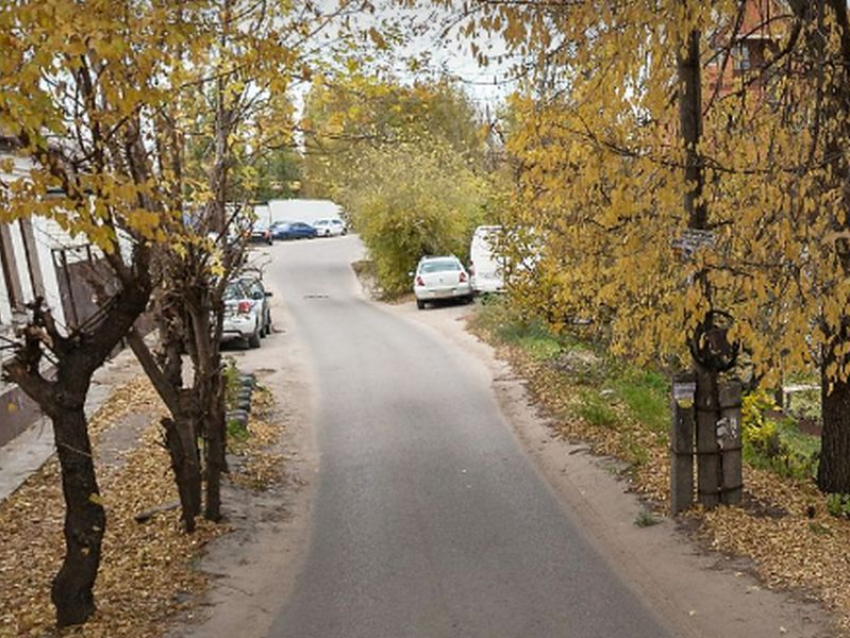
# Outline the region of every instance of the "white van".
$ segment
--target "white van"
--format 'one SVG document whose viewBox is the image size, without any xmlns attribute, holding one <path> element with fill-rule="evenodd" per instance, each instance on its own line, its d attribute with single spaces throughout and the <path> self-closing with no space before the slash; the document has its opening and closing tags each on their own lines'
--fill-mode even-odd
<svg viewBox="0 0 850 638">
<path fill-rule="evenodd" d="M 472 238 L 470 249 L 470 279 L 473 291 L 477 294 L 495 293 L 504 291 L 504 260 L 497 254 L 499 238 L 504 229 L 500 226 L 479 226 L 475 231 Z"/>
</svg>

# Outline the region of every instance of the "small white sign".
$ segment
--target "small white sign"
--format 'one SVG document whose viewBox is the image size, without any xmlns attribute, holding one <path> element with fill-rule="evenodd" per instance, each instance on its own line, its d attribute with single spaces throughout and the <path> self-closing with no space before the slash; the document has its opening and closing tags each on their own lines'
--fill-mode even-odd
<svg viewBox="0 0 850 638">
<path fill-rule="evenodd" d="M 695 397 L 696 389 L 696 382 L 674 382 L 672 388 L 674 400 L 678 403 L 687 402 L 693 402 Z"/>
<path fill-rule="evenodd" d="M 684 230 L 680 236 L 673 239 L 671 242 L 672 247 L 677 250 L 686 258 L 690 258 L 699 250 L 705 248 L 713 248 L 715 244 L 715 239 L 713 231 L 688 228 Z"/>
<path fill-rule="evenodd" d="M 732 417 L 725 417 L 716 422 L 716 437 L 719 448 L 724 449 L 726 441 L 735 441 L 738 436 L 738 422 L 736 418 Z"/>
</svg>

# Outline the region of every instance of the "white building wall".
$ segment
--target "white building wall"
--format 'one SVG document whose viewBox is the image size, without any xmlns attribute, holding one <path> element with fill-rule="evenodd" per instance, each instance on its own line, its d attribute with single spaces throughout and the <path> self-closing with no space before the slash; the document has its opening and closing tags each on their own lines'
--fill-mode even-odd
<svg viewBox="0 0 850 638">
<path fill-rule="evenodd" d="M 52 249 L 65 246 L 80 245 L 81 242 L 75 242 L 55 221 L 34 216 L 31 220 L 36 251 L 35 258 L 38 262 L 45 294 L 45 299 L 60 326 L 65 326 L 65 318 L 56 271 L 52 257 Z M 9 232 L 24 303 L 34 300 L 35 293 L 29 270 L 20 222 L 16 221 L 9 224 Z M 25 158 L 15 157 L 13 173 L 0 173 L 0 180 L 7 181 L 26 179 L 29 174 L 31 164 Z M 12 311 L 9 301 L 9 295 L 2 277 L 0 275 L 0 322 L 7 324 Z M 8 159 L 8 155 L 0 154 L 0 159 Z"/>
<path fill-rule="evenodd" d="M 11 296 L 2 273 L 0 271 L 0 330 L 11 330 L 11 320 L 13 309 L 10 302 Z M 7 161 L 10 157 L 14 160 L 11 173 L 0 170 L 0 181 L 8 182 L 24 178 L 29 174 L 30 164 L 27 160 L 4 153 L 0 153 L 0 161 Z M 19 271 L 24 268 L 23 272 L 26 273 L 26 262 L 25 253 L 18 251 L 22 246 L 14 246 L 15 262 Z M 14 236 L 17 229 L 15 224 L 10 224 L 10 234 Z M 19 254 L 23 257 L 23 261 L 19 258 Z M 20 245 L 20 235 L 18 231 L 19 243 Z"/>
<path fill-rule="evenodd" d="M 61 327 L 66 326 L 65 314 L 59 290 L 58 278 L 52 255 L 52 250 L 56 245 L 55 240 L 51 240 L 51 236 L 45 229 L 51 221 L 40 217 L 32 220 L 35 239 L 38 255 L 38 259 L 42 275 L 45 292 L 45 299 L 48 306 L 53 312 L 54 318 Z"/>
<path fill-rule="evenodd" d="M 269 200 L 270 217 L 272 222 L 285 221 L 298 221 L 311 223 L 319 219 L 340 217 L 341 211 L 340 206 L 329 200 L 287 199 L 289 200 Z"/>
</svg>

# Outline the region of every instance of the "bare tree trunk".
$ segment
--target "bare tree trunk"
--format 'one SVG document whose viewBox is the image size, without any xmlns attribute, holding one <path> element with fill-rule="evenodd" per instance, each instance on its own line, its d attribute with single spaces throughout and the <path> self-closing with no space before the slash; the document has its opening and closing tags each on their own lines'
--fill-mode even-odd
<svg viewBox="0 0 850 638">
<path fill-rule="evenodd" d="M 168 450 L 181 504 L 181 517 L 187 534 L 196 530 L 196 518 L 201 512 L 202 478 L 194 418 L 181 414 L 173 418 L 163 418 L 161 422 L 165 433 L 166 446 Z"/>
<path fill-rule="evenodd" d="M 64 533 L 66 552 L 63 563 L 52 584 L 51 597 L 57 611 L 57 624 L 61 627 L 84 623 L 95 610 L 93 589 L 100 562 L 102 541 L 106 520 L 99 494 L 84 408 L 85 399 L 94 373 L 103 363 L 146 307 L 151 291 L 148 247 L 137 246 L 134 250 L 132 268 L 126 267 L 115 254 L 109 256 L 123 287 L 105 306 L 99 320 L 83 331 L 66 336 L 59 331 L 50 312 L 39 298 L 31 305 L 32 317 L 24 331 L 24 342 L 17 346 L 14 356 L 3 365 L 4 376 L 17 384 L 40 406 L 53 422 L 55 442 L 62 474 L 63 493 L 66 506 Z M 48 348 L 56 360 L 56 376 L 48 378 L 43 375 L 42 362 Z"/>
<path fill-rule="evenodd" d="M 217 521 L 221 519 L 221 478 L 223 473 L 227 471 L 226 454 L 226 427 L 224 409 L 224 395 L 221 374 L 216 374 L 209 379 L 205 389 L 207 393 L 209 409 L 207 415 L 205 428 L 206 436 L 206 497 L 204 515 L 207 520 Z"/>
<path fill-rule="evenodd" d="M 850 230 L 850 165 L 846 152 L 847 141 L 850 137 L 850 22 L 846 0 L 822 0 L 818 2 L 791 0 L 789 5 L 796 18 L 808 28 L 805 39 L 806 68 L 813 71 L 821 107 L 812 128 L 814 141 L 822 137 L 823 160 L 830 165 L 832 180 L 822 186 L 826 189 L 841 189 L 840 209 L 846 214 L 832 217 L 832 228 L 838 235 L 845 234 Z M 850 340 L 850 314 L 844 313 L 837 326 L 823 323 L 822 328 L 829 337 L 822 353 L 821 372 L 822 415 L 823 421 L 822 444 L 817 479 L 818 488 L 827 493 L 850 493 L 850 381 L 841 369 L 849 362 L 843 351 Z M 840 277 L 850 277 L 850 243 L 845 238 L 835 241 L 836 259 Z M 837 54 L 830 46 L 836 44 L 838 48 Z M 818 213 L 832 215 L 831 210 Z M 838 369 L 831 370 L 835 363 Z"/>
<path fill-rule="evenodd" d="M 822 378 L 821 382 L 822 416 L 823 421 L 822 444 L 817 476 L 817 483 L 820 490 L 826 493 L 850 494 L 850 384 L 847 380 L 831 379 L 826 371 L 832 363 L 837 363 L 841 366 L 847 363 L 846 357 L 836 355 L 836 349 L 850 341 L 847 324 L 825 349 L 821 369 Z"/>
<path fill-rule="evenodd" d="M 56 608 L 58 625 L 62 627 L 84 623 L 95 610 L 93 590 L 101 558 L 101 545 L 106 523 L 106 516 L 100 500 L 85 416 L 83 409 L 83 397 L 76 397 L 72 405 L 64 405 L 52 416 L 56 448 L 61 468 L 63 492 L 66 506 L 64 529 L 66 552 L 62 565 L 52 582 L 51 599 Z"/>
<path fill-rule="evenodd" d="M 195 388 L 201 408 L 202 420 L 201 430 L 204 440 L 204 462 L 205 495 L 204 518 L 215 521 L 221 520 L 221 474 L 227 471 L 226 456 L 226 429 L 224 405 L 224 390 L 220 351 L 220 342 L 222 319 L 221 309 L 211 308 L 199 298 L 189 309 L 192 324 L 193 342 L 193 358 L 195 362 Z M 216 296 L 216 288 L 207 291 L 212 297 Z M 210 324 L 210 316 L 216 317 L 215 327 Z"/>
<path fill-rule="evenodd" d="M 139 334 L 134 330 L 127 336 L 130 345 L 155 388 L 171 413 L 171 417 L 162 419 L 165 443 L 168 450 L 181 505 L 181 517 L 186 532 L 191 534 L 196 528 L 196 518 L 201 512 L 201 499 L 202 491 L 200 457 L 197 442 L 198 434 L 199 404 L 192 389 L 183 389 L 182 362 L 183 331 L 176 324 L 183 324 L 174 316 L 168 316 L 176 311 L 174 307 L 164 308 L 160 307 L 157 316 L 163 353 L 159 361 L 153 355 Z"/>
</svg>

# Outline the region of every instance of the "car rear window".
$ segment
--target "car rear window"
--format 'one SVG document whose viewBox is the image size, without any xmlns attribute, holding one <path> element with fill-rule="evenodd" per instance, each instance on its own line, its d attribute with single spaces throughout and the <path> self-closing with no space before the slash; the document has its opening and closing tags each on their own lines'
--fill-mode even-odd
<svg viewBox="0 0 850 638">
<path fill-rule="evenodd" d="M 245 293 L 243 288 L 239 285 L 228 285 L 225 289 L 223 296 L 223 300 L 227 301 L 228 300 L 241 299 L 245 297 Z"/>
<path fill-rule="evenodd" d="M 421 272 L 426 273 L 449 271 L 460 271 L 461 269 L 460 263 L 456 260 L 450 259 L 444 260 L 435 260 L 422 263 L 421 268 Z"/>
</svg>

